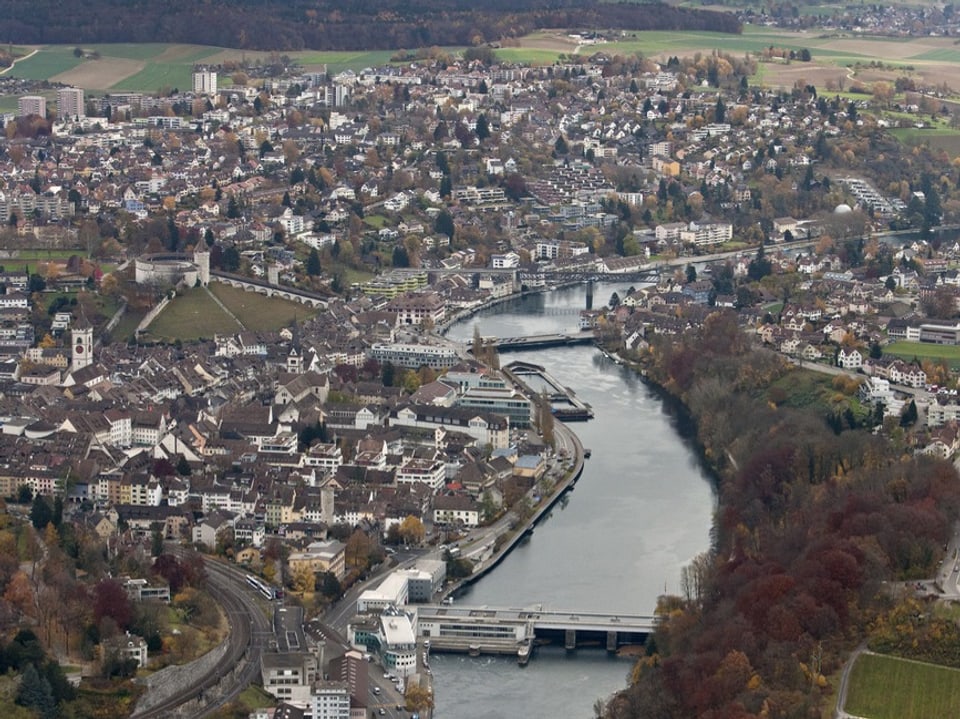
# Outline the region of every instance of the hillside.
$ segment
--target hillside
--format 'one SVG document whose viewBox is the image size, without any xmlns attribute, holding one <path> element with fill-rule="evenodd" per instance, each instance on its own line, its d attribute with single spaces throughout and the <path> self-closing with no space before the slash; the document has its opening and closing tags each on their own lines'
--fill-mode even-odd
<svg viewBox="0 0 960 719">
<path fill-rule="evenodd" d="M 162 4 L 145 0 L 93 0 L 88 3 L 62 3 L 57 0 L 9 0 L 0 22 L 0 40 L 21 44 L 68 44 L 134 42 L 193 43 L 256 50 L 281 50 L 319 49 L 330 50 L 389 49 L 474 44 L 521 36 L 542 28 L 572 28 L 640 30 L 709 30 L 733 33 L 741 32 L 739 23 L 732 15 L 704 10 L 672 7 L 661 3 L 609 3 L 590 0 L 486 0 L 482 3 L 459 0 L 380 0 L 373 2 L 336 3 L 331 0 L 223 0 L 198 3 L 193 0 L 171 0 Z"/>
</svg>

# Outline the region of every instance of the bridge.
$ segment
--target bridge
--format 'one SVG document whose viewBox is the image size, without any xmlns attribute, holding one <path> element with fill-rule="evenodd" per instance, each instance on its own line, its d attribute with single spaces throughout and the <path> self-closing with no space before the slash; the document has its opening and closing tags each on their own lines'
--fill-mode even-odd
<svg viewBox="0 0 960 719">
<path fill-rule="evenodd" d="M 428 277 L 439 277 L 455 275 L 466 276 L 508 276 L 525 284 L 540 283 L 555 283 L 559 284 L 592 281 L 604 282 L 625 281 L 653 281 L 659 276 L 661 269 L 660 264 L 641 267 L 632 270 L 611 272 L 607 271 L 596 265 L 585 264 L 581 267 L 573 267 L 569 269 L 511 268 L 468 267 L 464 268 L 393 268 L 391 272 L 398 275 L 427 273 Z"/>
<path fill-rule="evenodd" d="M 417 635 L 429 642 L 430 651 L 464 652 L 471 654 L 501 654 L 516 655 L 520 664 L 525 664 L 535 646 L 562 642 L 567 650 L 583 647 L 603 648 L 609 652 L 616 652 L 620 646 L 642 644 L 657 625 L 653 616 L 549 609 L 542 605 L 520 608 L 483 606 L 441 605 L 417 605 Z"/>
<path fill-rule="evenodd" d="M 512 351 L 519 351 L 531 349 L 539 349 L 551 347 L 568 346 L 594 343 L 595 335 L 592 329 L 575 333 L 559 333 L 527 336 L 521 337 L 496 338 L 485 344 L 495 347 L 499 352 Z"/>
<path fill-rule="evenodd" d="M 276 297 L 300 303 L 313 308 L 327 308 L 329 298 L 323 295 L 305 290 L 285 285 L 275 285 L 263 280 L 215 270 L 211 270 L 211 279 L 246 291 L 262 294 L 268 297 Z"/>
</svg>

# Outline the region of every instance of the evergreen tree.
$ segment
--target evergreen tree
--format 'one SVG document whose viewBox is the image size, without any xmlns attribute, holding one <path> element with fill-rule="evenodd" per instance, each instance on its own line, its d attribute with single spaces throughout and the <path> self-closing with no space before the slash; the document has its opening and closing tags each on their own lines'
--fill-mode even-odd
<svg viewBox="0 0 960 719">
<path fill-rule="evenodd" d="M 441 197 L 450 197 L 452 194 L 452 182 L 449 174 L 445 174 L 441 180 L 439 190 Z"/>
<path fill-rule="evenodd" d="M 235 272 L 239 269 L 241 260 L 239 252 L 236 247 L 232 246 L 224 250 L 221 257 L 221 265 L 224 270 L 228 272 Z"/>
<path fill-rule="evenodd" d="M 231 196 L 228 202 L 227 212 L 226 214 L 228 218 L 232 219 L 236 219 L 240 217 L 241 213 L 239 205 L 237 200 L 235 196 Z"/>
<path fill-rule="evenodd" d="M 401 244 L 394 247 L 392 254 L 392 263 L 393 267 L 409 267 L 410 263 L 409 256 L 406 249 Z"/>
<path fill-rule="evenodd" d="M 447 235 L 452 240 L 455 233 L 455 225 L 452 217 L 447 210 L 443 210 L 438 215 L 435 222 L 435 231 Z"/>
<path fill-rule="evenodd" d="M 490 134 L 489 124 L 485 114 L 481 113 L 478 117 L 476 123 L 476 135 L 481 142 L 489 137 L 491 133 Z"/>
<path fill-rule="evenodd" d="M 44 677 L 40 675 L 36 667 L 31 663 L 25 667 L 15 701 L 19 705 L 34 710 L 44 719 L 53 719 L 56 715 L 56 707 L 50 682 Z"/>
<path fill-rule="evenodd" d="M 319 254 L 316 248 L 312 248 L 308 256 L 306 267 L 307 276 L 315 277 L 320 275 L 322 271 L 321 263 Z"/>
<path fill-rule="evenodd" d="M 909 427 L 915 424 L 918 418 L 918 413 L 915 401 L 911 399 L 911 401 L 901 416 L 900 425 L 903 427 Z"/>
<path fill-rule="evenodd" d="M 155 529 L 151 535 L 151 556 L 155 558 L 163 554 L 163 534 L 159 529 Z"/>
<path fill-rule="evenodd" d="M 722 98 L 718 97 L 715 107 L 714 117 L 715 123 L 725 123 L 725 105 L 723 102 Z"/>
<path fill-rule="evenodd" d="M 766 258 L 765 249 L 765 243 L 761 242 L 756 255 L 750 263 L 748 267 L 748 277 L 755 282 L 772 273 L 772 265 L 769 259 Z"/>
<path fill-rule="evenodd" d="M 43 531 L 53 518 L 53 513 L 45 497 L 38 493 L 33 499 L 30 514 L 30 519 L 35 529 Z"/>
<path fill-rule="evenodd" d="M 567 142 L 562 133 L 555 142 L 554 148 L 556 155 L 565 155 L 569 153 L 569 147 Z"/>
</svg>

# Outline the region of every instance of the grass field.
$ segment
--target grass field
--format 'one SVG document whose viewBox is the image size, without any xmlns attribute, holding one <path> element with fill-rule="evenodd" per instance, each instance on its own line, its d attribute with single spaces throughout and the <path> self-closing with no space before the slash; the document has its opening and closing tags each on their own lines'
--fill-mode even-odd
<svg viewBox="0 0 960 719">
<path fill-rule="evenodd" d="M 36 54 L 20 61 L 7 73 L 11 76 L 37 80 L 45 80 L 78 66 L 85 61 L 74 56 L 72 47 L 60 46 L 49 46 L 40 49 Z"/>
<path fill-rule="evenodd" d="M 300 321 L 315 315 L 317 311 L 302 304 L 282 299 L 272 298 L 235 288 L 219 283 L 211 283 L 210 290 L 232 313 L 238 317 L 249 330 L 258 331 L 274 331 L 290 325 L 294 320 Z"/>
<path fill-rule="evenodd" d="M 110 334 L 111 338 L 111 342 L 125 343 L 132 339 L 136 329 L 146 314 L 146 312 L 128 310 Z"/>
<path fill-rule="evenodd" d="M 244 329 L 252 331 L 275 331 L 315 315 L 317 311 L 302 304 L 246 291 L 219 283 L 211 283 L 209 293 L 200 288 L 194 288 L 181 292 L 157 317 L 150 325 L 141 339 L 165 342 L 211 339 L 215 334 L 234 334 Z M 125 341 L 137 326 L 133 318 L 125 317 L 113 334 L 118 341 Z M 226 313 L 216 300 L 228 309 Z"/>
<path fill-rule="evenodd" d="M 944 150 L 953 157 L 960 156 L 960 130 L 945 128 L 928 129 L 912 128 L 898 128 L 890 130 L 891 134 L 904 144 L 914 146 L 927 144 L 934 149 Z"/>
<path fill-rule="evenodd" d="M 853 715 L 870 719 L 925 719 L 960 716 L 960 670 L 904 660 L 893 657 L 866 654 L 859 657 L 851 673 L 849 691 L 845 711 Z"/>
<path fill-rule="evenodd" d="M 849 396 L 833 386 L 834 377 L 798 368 L 789 372 L 771 386 L 765 397 L 779 406 L 812 409 L 824 415 L 844 412 L 849 409 L 860 421 L 869 414 L 869 409 L 861 404 L 855 393 Z"/>
<path fill-rule="evenodd" d="M 898 341 L 883 348 L 883 353 L 909 360 L 914 358 L 923 359 L 929 359 L 934 361 L 945 360 L 953 367 L 960 367 L 960 346 L 940 345 L 916 342 Z"/>
<path fill-rule="evenodd" d="M 203 338 L 210 339 L 216 334 L 234 334 L 242 330 L 241 326 L 221 309 L 216 303 L 203 289 L 195 288 L 186 291 L 171 301 L 150 325 L 143 338 L 171 342 L 177 340 L 190 341 Z"/>
<path fill-rule="evenodd" d="M 174 88 L 184 91 L 192 88 L 192 78 L 193 64 L 149 63 L 142 70 L 126 77 L 111 85 L 109 89 L 117 91 L 125 91 L 134 92 L 138 91 L 155 92 L 163 88 Z"/>
<path fill-rule="evenodd" d="M 522 63 L 534 65 L 546 65 L 553 64 L 559 57 L 562 53 L 548 49 L 530 48 L 503 48 L 495 51 L 496 58 L 504 62 L 509 62 Z"/>
</svg>

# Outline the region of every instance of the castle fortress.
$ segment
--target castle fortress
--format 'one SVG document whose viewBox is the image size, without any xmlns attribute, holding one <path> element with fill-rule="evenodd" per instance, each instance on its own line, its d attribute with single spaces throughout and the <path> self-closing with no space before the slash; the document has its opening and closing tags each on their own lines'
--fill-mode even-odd
<svg viewBox="0 0 960 719">
<path fill-rule="evenodd" d="M 202 237 L 192 253 L 177 253 L 173 252 L 144 255 L 135 260 L 135 279 L 138 284 L 149 285 L 178 285 L 195 286 L 198 282 L 202 286 L 208 286 L 210 279 L 210 251 Z"/>
</svg>

